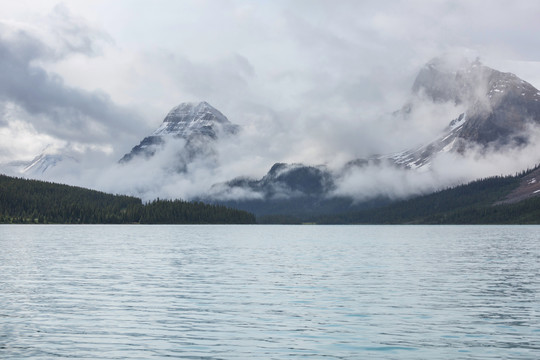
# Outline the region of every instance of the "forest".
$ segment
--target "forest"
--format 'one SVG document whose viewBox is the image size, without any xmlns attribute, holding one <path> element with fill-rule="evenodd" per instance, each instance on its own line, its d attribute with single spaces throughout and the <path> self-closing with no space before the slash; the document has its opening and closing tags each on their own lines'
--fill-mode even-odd
<svg viewBox="0 0 540 360">
<path fill-rule="evenodd" d="M 171 224 L 252 224 L 256 222 L 254 214 L 218 205 L 211 205 L 198 202 L 190 202 L 179 200 L 157 200 L 144 204 L 140 198 L 120 195 L 114 195 L 73 186 L 64 185 L 41 181 L 23 179 L 0 175 L 0 223 L 39 224 Z"/>
<path fill-rule="evenodd" d="M 446 189 L 430 194 L 390 203 L 375 208 L 331 214 L 314 216 L 290 216 L 277 214 L 273 215 L 262 216 L 257 219 L 259 223 L 283 223 L 292 224 L 305 223 L 328 224 L 540 224 L 540 197 L 535 197 L 512 204 L 496 204 L 520 184 L 523 177 L 539 169 L 537 167 L 512 176 L 498 176 L 477 180 L 467 184 Z"/>
<path fill-rule="evenodd" d="M 61 223 L 66 224 L 252 224 L 256 223 L 279 224 L 298 224 L 302 223 L 325 224 L 540 224 L 540 197 L 535 197 L 512 204 L 495 204 L 518 186 L 523 177 L 539 168 L 535 168 L 513 176 L 499 176 L 483 179 L 430 194 L 396 202 L 369 209 L 321 215 L 306 214 L 302 215 L 293 215 L 279 213 L 256 217 L 251 213 L 221 205 L 175 200 L 155 200 L 144 204 L 140 198 L 121 195 L 114 195 L 78 187 L 17 178 L 0 175 L 0 223 L 41 224 Z"/>
</svg>

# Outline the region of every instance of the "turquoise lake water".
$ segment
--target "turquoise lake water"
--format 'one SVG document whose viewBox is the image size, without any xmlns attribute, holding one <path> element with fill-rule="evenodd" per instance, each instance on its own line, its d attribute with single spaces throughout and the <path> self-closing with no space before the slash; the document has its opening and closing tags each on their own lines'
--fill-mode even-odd
<svg viewBox="0 0 540 360">
<path fill-rule="evenodd" d="M 124 226 L 2 225 L 0 231 L 0 359 L 47 359 L 56 358 L 97 359 L 434 359 L 540 359 L 540 226 Z"/>
</svg>

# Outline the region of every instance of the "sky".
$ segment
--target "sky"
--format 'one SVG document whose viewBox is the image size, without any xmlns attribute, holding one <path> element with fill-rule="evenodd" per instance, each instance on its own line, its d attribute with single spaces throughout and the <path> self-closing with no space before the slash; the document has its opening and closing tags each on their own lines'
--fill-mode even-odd
<svg viewBox="0 0 540 360">
<path fill-rule="evenodd" d="M 243 141 L 227 156 L 238 160 L 224 176 L 237 172 L 261 177 L 274 162 L 301 162 L 311 164 L 342 162 L 372 154 L 398 151 L 430 140 L 446 124 L 427 116 L 413 126 L 380 121 L 384 115 L 398 109 L 407 101 L 413 81 L 420 68 L 433 57 L 448 53 L 480 58 L 488 66 L 515 73 L 540 89 L 540 2 L 524 0 L 508 1 L 381 0 L 294 1 L 175 0 L 145 1 L 129 0 L 101 1 L 74 0 L 61 2 L 45 0 L 0 2 L 0 162 L 31 159 L 47 148 L 62 148 L 98 164 L 115 162 L 158 126 L 171 108 L 185 101 L 207 101 L 243 128 Z M 241 157 L 242 150 L 249 153 L 249 158 Z"/>
</svg>

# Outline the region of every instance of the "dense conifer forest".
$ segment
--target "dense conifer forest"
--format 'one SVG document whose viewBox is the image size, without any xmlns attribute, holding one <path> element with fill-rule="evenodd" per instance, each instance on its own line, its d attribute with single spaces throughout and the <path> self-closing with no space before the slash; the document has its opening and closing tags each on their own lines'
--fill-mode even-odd
<svg viewBox="0 0 540 360">
<path fill-rule="evenodd" d="M 152 224 L 248 224 L 255 223 L 255 217 L 250 213 L 217 205 L 210 205 L 199 202 L 188 202 L 180 200 L 158 200 L 145 204 L 139 198 L 109 194 L 83 188 L 40 181 L 16 178 L 0 175 L 0 223 L 39 223 L 46 224 L 53 223 L 76 224 L 127 224 L 131 223 Z"/>
<path fill-rule="evenodd" d="M 315 216 L 301 216 L 270 215 L 257 218 L 259 223 L 290 223 L 345 224 L 540 224 L 540 197 L 535 197 L 512 204 L 496 204 L 514 189 L 518 187 L 523 177 L 539 169 L 539 167 L 511 176 L 498 176 L 476 181 L 427 195 L 396 202 L 376 208 L 358 211 L 352 211 L 335 214 Z"/>
<path fill-rule="evenodd" d="M 254 214 L 220 205 L 211 205 L 200 202 L 188 202 L 180 200 L 156 200 L 145 204 L 139 198 L 109 194 L 77 187 L 32 180 L 21 179 L 0 175 L 0 223 L 35 223 L 98 224 L 251 224 L 256 222 Z M 281 214 L 261 216 L 256 220 L 260 223 L 287 224 L 309 223 L 324 224 L 540 224 L 540 197 L 535 197 L 512 204 L 496 204 L 518 186 L 523 177 L 539 168 L 513 176 L 495 177 L 475 181 L 468 184 L 366 210 L 327 215 L 299 214 Z"/>
<path fill-rule="evenodd" d="M 519 177 L 509 176 L 507 177 L 494 177 L 475 181 L 470 183 L 441 191 L 431 194 L 397 202 L 380 208 L 363 211 L 318 218 L 316 221 L 320 223 L 399 224 L 482 224 L 531 222 L 530 216 L 521 203 L 510 205 L 493 205 L 519 184 Z M 540 221 L 540 217 L 536 216 L 536 222 Z"/>
</svg>

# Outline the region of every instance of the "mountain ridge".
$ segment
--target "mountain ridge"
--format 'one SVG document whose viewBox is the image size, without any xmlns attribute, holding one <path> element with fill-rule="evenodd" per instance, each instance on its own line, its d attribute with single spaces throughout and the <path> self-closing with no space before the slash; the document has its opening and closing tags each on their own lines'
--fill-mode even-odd
<svg viewBox="0 0 540 360">
<path fill-rule="evenodd" d="M 176 170 L 180 172 L 186 171 L 186 166 L 198 156 L 215 156 L 211 143 L 216 141 L 220 135 L 233 135 L 237 134 L 239 130 L 239 126 L 231 123 L 221 112 L 203 100 L 202 102 L 184 102 L 172 108 L 165 117 L 161 125 L 119 160 L 119 163 L 123 164 L 127 163 L 136 158 L 143 158 L 148 159 L 152 157 L 161 150 L 165 143 L 177 140 L 182 140 L 186 143 L 177 143 L 178 151 L 185 150 L 187 156 L 182 156 L 182 164 L 175 166 Z"/>
<path fill-rule="evenodd" d="M 427 98 L 434 103 L 451 103 L 464 107 L 463 111 L 456 119 L 448 119 L 448 125 L 439 136 L 426 144 L 392 154 L 376 155 L 367 160 L 358 159 L 351 161 L 349 165 L 364 165 L 369 161 L 387 161 L 400 167 L 415 169 L 429 167 L 432 161 L 438 154 L 451 152 L 462 154 L 472 147 L 482 151 L 526 145 L 529 141 L 528 127 L 540 125 L 540 91 L 530 84 L 512 73 L 502 72 L 485 66 L 477 59 L 471 63 L 462 59 L 456 66 L 447 66 L 440 58 L 435 58 L 421 69 L 415 80 L 411 91 L 413 99 Z M 414 107 L 414 100 L 410 100 L 398 113 L 406 118 Z"/>
<path fill-rule="evenodd" d="M 340 168 L 330 168 L 325 165 L 275 162 L 265 174 L 251 178 L 235 173 L 228 180 L 223 176 L 213 183 L 205 184 L 207 190 L 201 190 L 190 198 L 216 203 L 229 204 L 260 214 L 291 212 L 327 213 L 368 207 L 374 208 L 403 197 L 425 193 L 423 189 L 403 195 L 367 189 L 359 201 L 354 193 L 340 191 L 340 187 L 351 178 L 347 185 L 359 187 L 363 180 L 357 176 L 369 176 L 365 169 L 397 169 L 416 173 L 433 171 L 432 164 L 445 154 L 450 154 L 456 164 L 471 153 L 482 155 L 527 146 L 532 139 L 528 129 L 540 125 L 540 92 L 532 85 L 513 74 L 499 71 L 486 66 L 478 61 L 448 61 L 443 58 L 436 58 L 425 65 L 419 72 L 412 86 L 410 98 L 401 109 L 393 113 L 391 120 L 415 123 L 416 108 L 427 102 L 431 106 L 451 105 L 451 115 L 438 115 L 437 123 L 449 125 L 431 140 L 398 152 L 352 159 Z M 240 127 L 230 121 L 225 115 L 205 101 L 181 103 L 170 110 L 157 128 L 144 138 L 119 160 L 119 174 L 129 165 L 138 169 L 131 174 L 141 174 L 147 166 L 159 173 L 161 183 L 134 187 L 135 191 L 143 192 L 151 187 L 154 194 L 159 186 L 171 186 L 168 182 L 169 177 L 178 175 L 190 177 L 190 171 L 203 169 L 202 173 L 214 175 L 220 165 L 219 141 L 230 136 L 241 136 Z M 40 173 L 31 176 L 41 176 L 63 160 L 62 153 L 57 156 L 37 156 L 34 166 L 27 165 L 26 175 L 35 170 Z M 452 180 L 454 186 L 464 179 Z"/>
<path fill-rule="evenodd" d="M 307 217 L 299 220 L 322 224 L 540 224 L 540 192 L 532 179 L 540 178 L 540 166 L 511 176 L 498 176 L 481 179 L 421 196 L 396 202 L 374 209 L 346 213 Z M 263 218 L 259 219 L 260 222 L 276 222 L 271 216 L 267 221 Z M 278 220 L 291 222 L 295 219 L 280 218 Z"/>
<path fill-rule="evenodd" d="M 433 59 L 419 72 L 411 90 L 412 100 L 403 107 L 395 116 L 413 116 L 415 100 L 427 98 L 435 104 L 448 102 L 462 107 L 463 111 L 457 118 L 448 119 L 448 125 L 439 136 L 430 142 L 401 152 L 355 159 L 348 162 L 338 172 L 330 172 L 322 166 L 311 166 L 299 164 L 285 164 L 275 163 L 265 176 L 258 180 L 254 179 L 238 178 L 221 185 L 221 192 L 227 192 L 227 185 L 230 190 L 242 188 L 259 194 L 261 199 L 272 200 L 270 179 L 275 180 L 274 188 L 282 189 L 282 198 L 297 199 L 303 197 L 305 201 L 315 207 L 320 205 L 320 212 L 326 212 L 326 206 L 333 195 L 334 185 L 354 170 L 376 166 L 386 166 L 400 168 L 412 171 L 429 171 L 433 160 L 444 153 L 453 153 L 456 157 L 465 156 L 471 147 L 483 151 L 495 151 L 525 145 L 528 141 L 527 126 L 540 124 L 540 92 L 530 84 L 510 73 L 504 73 L 482 65 L 478 59 L 471 63 L 464 59 L 456 64 L 447 64 L 443 59 Z M 295 178 L 295 183 L 288 183 L 286 179 L 273 176 L 276 166 L 304 176 Z M 318 193 L 297 192 L 302 182 L 310 183 L 329 184 Z M 254 209 L 252 204 L 257 200 L 249 199 L 249 210 L 259 214 L 267 211 Z M 378 206 L 386 201 L 380 199 L 371 205 Z M 288 205 L 284 204 L 279 211 L 288 211 Z M 311 171 L 312 167 L 320 169 L 318 174 Z M 346 206 L 353 207 L 355 201 L 351 201 Z M 242 201 L 235 205 L 242 208 Z M 483 137 L 477 134 L 487 133 Z"/>
</svg>

